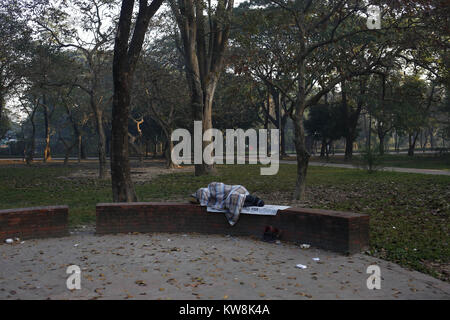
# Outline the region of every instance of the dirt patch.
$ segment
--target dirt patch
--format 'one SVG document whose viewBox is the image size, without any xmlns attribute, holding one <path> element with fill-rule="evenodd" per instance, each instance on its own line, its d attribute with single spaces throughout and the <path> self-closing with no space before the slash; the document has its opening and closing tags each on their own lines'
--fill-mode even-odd
<svg viewBox="0 0 450 320">
<path fill-rule="evenodd" d="M 138 184 L 142 183 L 146 183 L 150 181 L 156 177 L 163 174 L 167 174 L 185 172 L 194 172 L 194 166 L 185 166 L 177 168 L 167 168 L 164 161 L 153 161 L 149 162 L 146 162 L 140 166 L 138 163 L 133 163 L 131 167 L 131 176 L 134 183 Z M 90 167 L 85 167 L 60 178 L 67 179 L 98 179 L 98 169 Z M 107 174 L 108 179 L 110 179 L 110 172 L 108 169 Z"/>
</svg>

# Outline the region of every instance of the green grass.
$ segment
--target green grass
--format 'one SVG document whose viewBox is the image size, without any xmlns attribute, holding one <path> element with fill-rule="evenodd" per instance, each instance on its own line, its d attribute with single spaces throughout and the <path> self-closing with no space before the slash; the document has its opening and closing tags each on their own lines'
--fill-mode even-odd
<svg viewBox="0 0 450 320">
<path fill-rule="evenodd" d="M 69 218 L 71 226 L 95 221 L 95 204 L 99 202 L 108 202 L 112 200 L 110 181 L 100 181 L 93 179 L 66 180 L 61 178 L 68 175 L 73 169 L 62 167 L 42 167 L 38 166 L 28 167 L 23 166 L 19 168 L 7 167 L 0 168 L 0 208 L 29 207 L 33 206 L 56 205 L 68 204 L 70 213 Z"/>
<path fill-rule="evenodd" d="M 450 154 L 440 156 L 429 154 L 422 154 L 418 152 L 412 157 L 406 155 L 400 154 L 386 154 L 380 157 L 381 165 L 385 167 L 393 167 L 410 168 L 425 169 L 450 170 Z M 360 156 L 355 155 L 351 162 L 345 162 L 343 156 L 330 156 L 329 162 L 336 163 L 348 163 L 352 164 L 357 165 L 361 164 Z M 327 161 L 319 157 L 313 157 L 311 161 Z"/>
<path fill-rule="evenodd" d="M 363 170 L 322 167 L 310 167 L 308 171 L 307 186 L 307 201 L 301 203 L 291 201 L 291 193 L 295 184 L 296 165 L 281 165 L 279 173 L 274 176 L 261 176 L 257 165 L 218 166 L 219 173 L 218 177 L 196 177 L 191 173 L 178 173 L 162 175 L 148 182 L 135 185 L 140 201 L 160 200 L 165 201 L 187 199 L 189 194 L 213 181 L 219 181 L 231 184 L 242 184 L 249 190 L 261 196 L 268 203 L 279 203 L 337 210 L 344 210 L 370 214 L 370 255 L 383 258 L 448 281 L 448 267 L 450 263 L 450 176 L 441 176 L 399 173 L 382 171 L 370 174 Z M 5 166 L 0 169 L 0 208 L 7 208 L 63 204 L 70 205 L 70 225 L 95 222 L 95 204 L 99 202 L 108 202 L 112 201 L 110 181 L 98 181 L 94 179 L 67 179 L 63 178 L 77 168 L 66 168 L 62 166 L 9 167 Z"/>
</svg>

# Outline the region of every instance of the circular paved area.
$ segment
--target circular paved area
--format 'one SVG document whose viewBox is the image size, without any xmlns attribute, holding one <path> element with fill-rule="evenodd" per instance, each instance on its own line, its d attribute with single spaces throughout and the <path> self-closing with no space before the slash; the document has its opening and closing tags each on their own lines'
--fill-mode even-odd
<svg viewBox="0 0 450 320">
<path fill-rule="evenodd" d="M 42 239 L 0 245 L 0 299 L 450 299 L 450 284 L 420 273 L 404 269 L 395 264 L 361 254 L 348 257 L 313 248 L 301 249 L 298 245 L 282 243 L 266 243 L 256 239 L 225 236 L 186 234 L 131 234 L 95 236 L 89 227 L 72 233 L 70 237 L 55 239 Z M 369 276 L 366 272 L 368 266 L 376 264 L 381 268 L 381 290 L 368 290 L 366 283 Z M 81 290 L 68 290 L 66 284 L 69 275 L 65 271 L 69 265 L 78 265 L 81 270 Z M 297 264 L 307 265 L 306 269 L 295 268 Z"/>
</svg>

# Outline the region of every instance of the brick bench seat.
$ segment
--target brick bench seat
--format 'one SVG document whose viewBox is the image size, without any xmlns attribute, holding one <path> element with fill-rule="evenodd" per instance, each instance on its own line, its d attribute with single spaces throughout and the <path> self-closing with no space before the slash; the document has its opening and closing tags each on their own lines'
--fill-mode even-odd
<svg viewBox="0 0 450 320">
<path fill-rule="evenodd" d="M 283 210 L 279 210 L 276 216 L 241 214 L 237 223 L 233 226 L 229 225 L 223 213 L 217 213 L 207 212 L 205 207 L 188 203 L 144 202 L 136 202 L 134 203 L 101 203 L 96 205 L 96 234 L 125 233 L 133 232 L 148 233 L 154 232 L 183 233 L 227 234 L 241 236 L 256 236 L 261 239 L 265 226 L 270 225 L 282 230 L 281 240 L 298 243 L 306 243 L 312 246 L 332 251 L 348 254 L 360 252 L 368 248 L 369 234 L 369 215 L 347 212 L 300 208 L 290 208 Z"/>
<path fill-rule="evenodd" d="M 11 238 L 30 239 L 39 238 L 60 237 L 69 235 L 68 226 L 68 206 L 48 206 L 0 210 L 0 241 L 3 243 L 6 239 Z"/>
</svg>

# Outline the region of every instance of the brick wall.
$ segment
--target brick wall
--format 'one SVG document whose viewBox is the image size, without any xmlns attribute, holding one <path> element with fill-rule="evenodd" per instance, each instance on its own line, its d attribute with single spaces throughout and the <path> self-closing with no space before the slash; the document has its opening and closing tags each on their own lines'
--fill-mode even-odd
<svg viewBox="0 0 450 320">
<path fill-rule="evenodd" d="M 1 210 L 0 211 L 0 241 L 3 243 L 5 239 L 17 237 L 21 239 L 43 238 L 67 236 L 69 234 L 68 229 L 68 206 L 47 206 L 45 207 L 37 207 Z"/>
<path fill-rule="evenodd" d="M 360 252 L 368 247 L 369 233 L 369 216 L 361 214 L 314 209 L 292 208 L 280 211 L 276 216 L 268 216 L 241 214 L 239 220 L 234 226 L 230 226 L 222 213 L 214 213 L 206 212 L 206 208 L 194 204 L 172 203 L 119 203 L 109 204 L 97 204 L 96 211 L 96 234 L 139 232 L 179 232 L 184 233 L 193 232 L 211 234 L 224 234 L 262 237 L 265 228 L 268 224 L 283 231 L 281 240 L 291 242 L 306 243 L 319 248 L 344 253 L 353 253 Z"/>
</svg>

